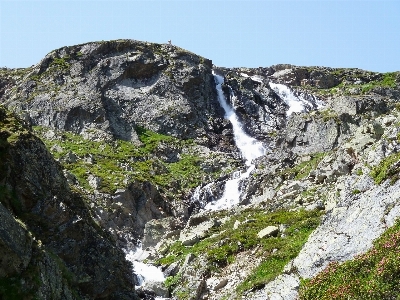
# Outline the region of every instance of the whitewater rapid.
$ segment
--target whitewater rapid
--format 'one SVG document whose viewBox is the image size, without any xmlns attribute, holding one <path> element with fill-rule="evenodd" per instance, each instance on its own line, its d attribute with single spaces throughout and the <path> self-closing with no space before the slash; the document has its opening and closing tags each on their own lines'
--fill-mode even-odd
<svg viewBox="0 0 400 300">
<path fill-rule="evenodd" d="M 237 171 L 232 174 L 232 178 L 226 182 L 224 193 L 220 199 L 207 203 L 204 209 L 207 210 L 217 210 L 226 209 L 239 204 L 241 192 L 239 186 L 241 181 L 249 176 L 251 172 L 255 167 L 252 163 L 253 160 L 265 154 L 266 150 L 261 142 L 260 142 L 246 134 L 240 121 L 235 111 L 228 103 L 223 92 L 222 87 L 225 79 L 221 76 L 213 73 L 218 95 L 218 100 L 225 113 L 224 117 L 230 121 L 232 125 L 234 136 L 235 145 L 239 148 L 241 154 L 245 161 L 247 168 L 246 172 Z M 232 90 L 230 90 L 232 99 L 236 97 L 235 96 Z"/>
<path fill-rule="evenodd" d="M 137 279 L 137 284 L 135 288 L 146 287 L 146 284 L 153 282 L 157 282 L 161 283 L 165 281 L 165 277 L 163 273 L 160 269 L 155 266 L 143 263 L 143 260 L 147 258 L 148 253 L 142 249 L 141 244 L 135 249 L 126 252 L 126 259 L 133 264 L 133 270 L 135 274 Z M 155 297 L 156 300 L 160 300 L 165 298 L 159 297 Z"/>
<path fill-rule="evenodd" d="M 314 103 L 308 100 L 300 95 L 295 95 L 291 89 L 286 85 L 269 82 L 271 89 L 274 90 L 277 95 L 287 104 L 289 108 L 286 113 L 287 117 L 288 116 L 295 112 L 302 112 L 308 110 L 305 108 L 313 108 L 320 109 L 324 107 L 324 103 L 318 99 L 314 97 Z"/>
</svg>

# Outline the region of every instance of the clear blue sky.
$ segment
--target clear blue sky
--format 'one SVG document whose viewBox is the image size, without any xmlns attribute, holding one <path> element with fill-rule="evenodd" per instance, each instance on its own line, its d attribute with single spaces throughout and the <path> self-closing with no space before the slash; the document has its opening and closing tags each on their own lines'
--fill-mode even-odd
<svg viewBox="0 0 400 300">
<path fill-rule="evenodd" d="M 64 46 L 94 41 L 125 38 L 160 43 L 164 43 L 171 39 L 173 44 L 213 60 L 214 65 L 226 67 L 266 67 L 274 64 L 285 63 L 307 66 L 354 67 L 373 71 L 386 72 L 400 70 L 400 0 L 338 0 L 334 1 L 322 0 L 309 1 L 303 0 L 267 0 L 259 1 L 249 0 L 235 1 L 231 0 L 139 1 L 73 1 L 38 1 L 0 0 L 0 66 L 15 67 L 26 67 L 38 62 L 51 50 Z"/>
</svg>

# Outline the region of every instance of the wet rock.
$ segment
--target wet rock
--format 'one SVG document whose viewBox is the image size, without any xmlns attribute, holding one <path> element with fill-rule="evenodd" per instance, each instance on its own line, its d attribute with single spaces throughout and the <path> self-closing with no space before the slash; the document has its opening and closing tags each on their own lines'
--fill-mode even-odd
<svg viewBox="0 0 400 300">
<path fill-rule="evenodd" d="M 160 219 L 155 219 L 148 221 L 145 225 L 144 236 L 142 244 L 144 248 L 156 246 L 162 239 L 167 237 L 167 232 L 170 232 L 174 226 L 175 222 L 175 218 L 171 217 Z M 176 231 L 175 235 L 179 233 Z"/>
<path fill-rule="evenodd" d="M 204 280 L 207 271 L 206 262 L 203 258 L 199 257 L 189 257 L 190 253 L 186 258 L 184 263 L 180 271 L 181 277 L 176 289 L 173 292 L 173 297 L 183 293 L 187 295 L 187 299 L 193 299 L 191 300 L 199 299 L 202 294 L 204 293 L 207 287 L 205 279 Z"/>
<path fill-rule="evenodd" d="M 163 273 L 164 273 L 165 277 L 174 276 L 179 273 L 180 267 L 180 262 L 177 262 L 173 263 L 166 268 Z"/>
<path fill-rule="evenodd" d="M 169 292 L 167 288 L 165 286 L 164 288 L 163 282 L 147 281 L 146 282 L 143 286 L 142 289 L 147 290 L 154 292 L 155 295 L 159 297 L 166 298 L 169 296 Z"/>
</svg>

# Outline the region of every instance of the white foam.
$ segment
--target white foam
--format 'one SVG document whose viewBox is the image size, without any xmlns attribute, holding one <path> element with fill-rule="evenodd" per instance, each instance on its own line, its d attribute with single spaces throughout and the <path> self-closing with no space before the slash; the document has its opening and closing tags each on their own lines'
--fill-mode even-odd
<svg viewBox="0 0 400 300">
<path fill-rule="evenodd" d="M 291 115 L 294 112 L 301 112 L 305 110 L 305 108 L 303 102 L 296 96 L 293 93 L 288 87 L 282 84 L 277 84 L 270 82 L 269 84 L 272 90 L 273 89 L 289 107 L 289 109 L 287 112 L 287 116 Z"/>
<path fill-rule="evenodd" d="M 131 262 L 132 262 L 133 266 L 133 272 L 137 275 L 138 281 L 138 287 L 143 285 L 147 282 L 163 282 L 165 279 L 163 272 L 155 266 L 146 264 L 142 262 L 148 255 L 148 253 L 142 250 L 141 246 L 140 246 L 134 250 L 128 251 L 126 255 L 126 259 Z"/>
<path fill-rule="evenodd" d="M 225 189 L 222 197 L 216 201 L 207 203 L 205 207 L 206 210 L 217 210 L 226 209 L 238 204 L 239 204 L 241 193 L 239 186 L 241 181 L 249 176 L 250 172 L 256 167 L 251 163 L 254 159 L 264 155 L 266 151 L 262 143 L 251 137 L 246 134 L 234 110 L 227 102 L 222 89 L 222 85 L 224 81 L 222 76 L 214 74 L 218 96 L 218 100 L 225 112 L 225 118 L 231 122 L 233 130 L 235 143 L 239 149 L 243 158 L 245 159 L 245 162 L 248 167 L 245 173 L 241 173 L 240 171 L 233 173 L 232 178 L 225 183 Z M 231 97 L 234 98 L 236 97 L 231 89 Z"/>
<path fill-rule="evenodd" d="M 255 75 L 251 76 L 251 79 L 254 81 L 261 83 L 263 83 L 263 78 L 259 75 Z"/>
<path fill-rule="evenodd" d="M 250 165 L 252 160 L 265 154 L 265 149 L 262 143 L 251 137 L 246 134 L 243 129 L 234 110 L 232 108 L 227 102 L 221 87 L 224 80 L 222 76 L 214 74 L 214 77 L 217 85 L 216 86 L 218 94 L 218 100 L 225 112 L 225 118 L 231 122 L 234 134 L 234 138 L 236 145 L 239 149 L 243 157 L 246 161 L 246 165 Z M 235 99 L 235 96 L 231 90 L 231 97 Z"/>
</svg>

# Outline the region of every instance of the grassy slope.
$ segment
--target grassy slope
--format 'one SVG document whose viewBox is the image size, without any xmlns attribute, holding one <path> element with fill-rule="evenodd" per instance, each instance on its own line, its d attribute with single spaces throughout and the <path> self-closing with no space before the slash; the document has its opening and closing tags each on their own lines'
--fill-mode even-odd
<svg viewBox="0 0 400 300">
<path fill-rule="evenodd" d="M 117 189 L 126 187 L 126 179 L 130 182 L 136 180 L 149 181 L 165 189 L 166 193 L 170 190 L 174 195 L 184 193 L 200 184 L 205 176 L 209 176 L 215 179 L 220 175 L 222 171 L 216 171 L 212 173 L 206 173 L 199 164 L 206 159 L 194 151 L 196 144 L 190 140 L 182 140 L 153 132 L 143 128 L 137 128 L 137 132 L 143 145 L 139 147 L 127 141 L 118 140 L 111 142 L 101 142 L 86 140 L 79 135 L 64 131 L 61 138 L 51 139 L 45 139 L 45 132 L 49 129 L 41 127 L 35 127 L 35 131 L 39 134 L 54 157 L 60 160 L 64 168 L 76 176 L 81 186 L 88 190 L 92 190 L 88 183 L 88 178 L 90 174 L 100 177 L 102 181 L 100 189 L 103 192 L 112 193 Z M 165 162 L 158 158 L 156 154 L 159 144 L 165 144 L 182 152 L 176 162 Z M 77 156 L 77 161 L 70 161 L 63 159 L 70 152 Z M 94 159 L 94 163 L 84 159 L 90 156 Z"/>
<path fill-rule="evenodd" d="M 400 299 L 400 219 L 394 226 L 386 230 L 386 232 L 374 242 L 374 246 L 366 253 L 358 256 L 352 260 L 340 264 L 335 262 L 330 264 L 327 268 L 311 280 L 305 281 L 300 290 L 300 299 L 304 300 L 325 299 Z"/>
<path fill-rule="evenodd" d="M 207 260 L 209 272 L 218 273 L 220 269 L 234 261 L 237 253 L 257 248 L 257 255 L 263 258 L 261 264 L 255 268 L 247 279 L 238 286 L 236 292 L 240 295 L 253 288 L 257 288 L 261 287 L 281 273 L 285 265 L 296 256 L 312 231 L 318 226 L 320 219 L 321 211 L 278 211 L 269 213 L 264 210 L 258 209 L 246 209 L 245 211 L 232 217 L 223 225 L 215 228 L 210 232 L 208 237 L 190 247 L 183 246 L 181 242 L 177 241 L 169 247 L 167 256 L 159 260 L 158 264 L 167 265 L 177 261 L 183 261 L 186 255 L 191 253 L 197 256 L 204 254 Z M 278 226 L 283 224 L 287 227 L 283 234 L 276 237 L 262 238 L 258 238 L 257 233 L 264 228 L 271 225 Z M 172 289 L 179 284 L 180 273 L 174 277 L 167 278 L 166 282 L 166 286 Z M 234 225 L 236 221 L 242 222 L 235 230 Z M 222 217 L 223 212 L 216 214 L 216 217 Z"/>
</svg>

